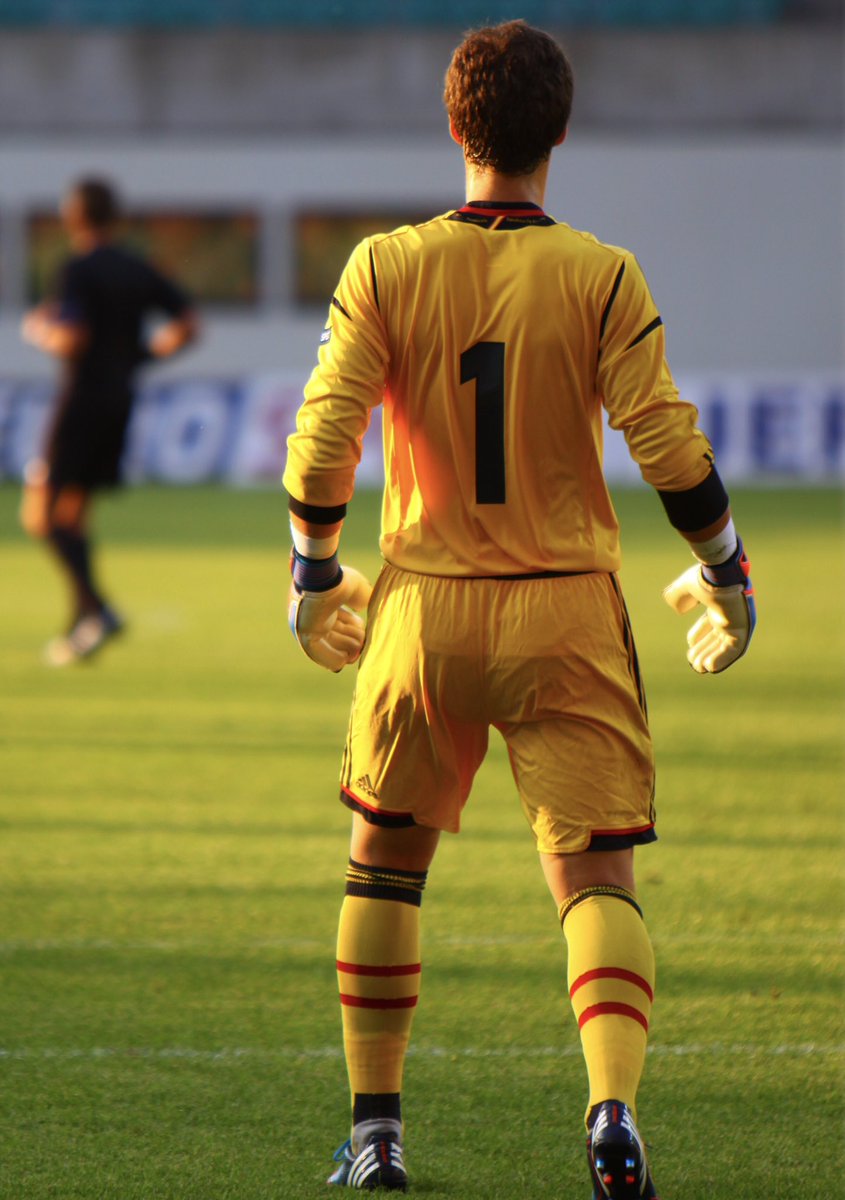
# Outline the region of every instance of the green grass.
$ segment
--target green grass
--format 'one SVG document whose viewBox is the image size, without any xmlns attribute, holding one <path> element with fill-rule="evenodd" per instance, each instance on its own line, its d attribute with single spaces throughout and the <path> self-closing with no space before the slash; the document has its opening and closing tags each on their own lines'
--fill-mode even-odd
<svg viewBox="0 0 845 1200">
<path fill-rule="evenodd" d="M 91 666 L 53 672 L 40 664 L 41 644 L 63 622 L 63 596 L 45 554 L 16 533 L 13 489 L 0 492 L 0 823 L 0 1197 L 4 1200 L 287 1200 L 324 1195 L 329 1154 L 346 1133 L 348 1110 L 333 968 L 334 929 L 347 853 L 348 814 L 337 802 L 337 772 L 353 675 L 323 675 L 300 655 L 285 629 L 288 532 L 283 497 L 269 493 L 142 489 L 102 503 L 103 575 L 130 622 L 130 633 Z M 650 492 L 621 493 L 626 589 L 648 690 L 657 753 L 660 843 L 639 853 L 640 890 L 658 957 L 658 994 L 640 1111 L 662 1193 L 669 1200 L 783 1200 L 839 1194 L 842 1176 L 842 1013 L 843 575 L 841 498 L 831 491 L 737 492 L 733 503 L 754 564 L 761 622 L 748 659 L 721 677 L 697 678 L 683 662 L 686 624 L 663 605 L 658 592 L 688 561 Z M 580 1127 L 586 1083 L 564 985 L 564 948 L 499 744 L 494 742 L 467 809 L 464 833 L 443 841 L 424 900 L 424 983 L 406 1082 L 407 1152 L 415 1193 L 427 1199 L 588 1197 Z M 377 570 L 375 497 L 355 501 L 344 539 L 344 556 L 371 574 Z"/>
</svg>

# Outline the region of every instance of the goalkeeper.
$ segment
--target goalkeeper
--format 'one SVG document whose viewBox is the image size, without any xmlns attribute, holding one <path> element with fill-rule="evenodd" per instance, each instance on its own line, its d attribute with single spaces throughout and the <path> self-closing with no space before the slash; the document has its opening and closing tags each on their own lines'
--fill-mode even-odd
<svg viewBox="0 0 845 1200">
<path fill-rule="evenodd" d="M 654 1200 L 657 1195 L 636 1122 L 636 1102 L 654 991 L 654 958 L 634 885 L 634 848 L 654 841 L 653 762 L 642 679 L 617 573 L 620 565 L 618 526 L 602 471 L 602 407 L 697 559 L 664 593 L 672 609 L 699 614 L 688 635 L 688 661 L 702 675 L 719 675 L 746 651 L 755 622 L 748 564 L 713 457 L 693 407 L 680 398 L 665 360 L 663 322 L 635 257 L 557 221 L 542 208 L 550 156 L 567 135 L 573 76 L 561 48 L 547 34 L 516 21 L 470 33 L 455 52 L 445 80 L 451 134 L 464 153 L 467 201 L 425 224 L 366 239 L 354 251 L 341 277 L 288 452 L 285 476 L 293 538 L 290 625 L 305 654 L 332 672 L 358 660 L 358 676 L 341 772 L 341 799 L 352 812 L 352 840 L 338 934 L 337 966 L 352 1107 L 351 1139 L 339 1150 L 330 1183 L 360 1189 L 406 1189 L 402 1072 L 421 975 L 419 928 L 423 890 L 441 831 L 456 832 L 492 726 L 506 740 L 516 788 L 568 943 L 569 996 L 578 1023 L 589 1083 L 586 1117 L 588 1164 L 595 1198 Z M 371 409 L 383 404 L 386 477 L 380 545 L 385 564 L 374 586 L 339 561 L 337 548 Z M 436 1173 L 449 1176 L 448 1148 Z"/>
</svg>

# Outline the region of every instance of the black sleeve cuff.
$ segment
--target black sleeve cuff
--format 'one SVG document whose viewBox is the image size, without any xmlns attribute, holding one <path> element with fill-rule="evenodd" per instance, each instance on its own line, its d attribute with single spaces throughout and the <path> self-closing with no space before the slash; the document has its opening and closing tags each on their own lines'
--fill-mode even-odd
<svg viewBox="0 0 845 1200">
<path fill-rule="evenodd" d="M 699 484 L 692 488 L 681 491 L 671 491 L 657 490 L 669 520 L 673 527 L 684 534 L 704 529 L 715 523 L 729 508 L 729 497 L 717 471 L 714 466 L 709 475 Z"/>
<path fill-rule="evenodd" d="M 328 507 L 306 504 L 289 495 L 289 510 L 302 520 L 312 524 L 323 525 L 331 525 L 342 521 L 346 518 L 347 508 L 346 504 Z"/>
</svg>

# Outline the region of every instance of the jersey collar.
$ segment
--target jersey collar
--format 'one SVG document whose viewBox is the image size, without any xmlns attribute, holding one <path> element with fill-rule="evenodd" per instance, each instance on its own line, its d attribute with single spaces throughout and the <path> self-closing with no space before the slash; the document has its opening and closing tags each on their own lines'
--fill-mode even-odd
<svg viewBox="0 0 845 1200">
<path fill-rule="evenodd" d="M 543 209 L 534 203 L 523 201 L 470 201 L 456 211 L 462 213 L 478 213 L 483 215 L 498 216 L 505 214 L 511 217 L 537 217 L 546 215 Z"/>
<path fill-rule="evenodd" d="M 470 224 L 491 230 L 516 231 L 531 226 L 550 226 L 556 223 L 553 218 L 549 217 L 539 205 L 523 201 L 471 201 L 450 214 L 447 219 Z"/>
</svg>

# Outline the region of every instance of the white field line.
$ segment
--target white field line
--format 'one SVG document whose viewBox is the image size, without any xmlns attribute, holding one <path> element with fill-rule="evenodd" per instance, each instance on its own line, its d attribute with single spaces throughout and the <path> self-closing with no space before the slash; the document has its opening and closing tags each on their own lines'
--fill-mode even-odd
<svg viewBox="0 0 845 1200">
<path fill-rule="evenodd" d="M 228 943 L 217 938 L 116 940 L 112 939 L 0 939 L 0 954 L 21 951 L 52 951 L 56 950 L 86 952 L 107 951 L 140 951 L 173 952 L 213 949 L 222 952 L 285 949 L 313 949 L 333 955 L 335 942 L 299 936 L 284 936 L 276 938 L 248 940 Z M 727 948 L 733 945 L 782 946 L 792 945 L 807 948 L 824 945 L 843 945 L 845 937 L 837 934 L 753 934 L 685 933 L 674 935 L 655 935 L 652 940 L 657 945 L 720 945 Z M 535 936 L 508 935 L 438 936 L 435 932 L 425 939 L 430 948 L 488 948 L 519 946 L 558 946 L 563 942 L 559 934 Z"/>
<path fill-rule="evenodd" d="M 340 1059 L 343 1055 L 340 1045 L 308 1048 L 285 1047 L 275 1048 L 225 1047 L 214 1050 L 205 1050 L 186 1047 L 104 1047 L 82 1048 L 34 1047 L 0 1048 L 0 1061 L 39 1060 L 77 1061 L 118 1060 L 184 1060 L 202 1062 L 276 1061 L 311 1059 Z M 845 1055 L 845 1045 L 806 1043 L 765 1046 L 748 1043 L 687 1043 L 649 1045 L 648 1054 L 659 1057 L 702 1057 L 725 1058 L 737 1056 L 771 1058 L 796 1057 L 833 1057 Z M 497 1048 L 469 1047 L 411 1046 L 409 1055 L 424 1059 L 536 1059 L 581 1057 L 580 1046 L 569 1045 L 560 1047 L 503 1047 Z"/>
<path fill-rule="evenodd" d="M 283 938 L 227 943 L 218 939 L 183 939 L 122 941 L 106 939 L 21 939 L 0 941 L 0 954 L 21 951 L 47 951 L 110 952 L 131 951 L 178 952 L 193 950 L 215 950 L 225 954 L 235 950 L 248 951 L 270 949 L 310 949 L 324 951 L 330 956 L 333 952 L 333 943 L 302 937 L 281 937 Z"/>
</svg>

